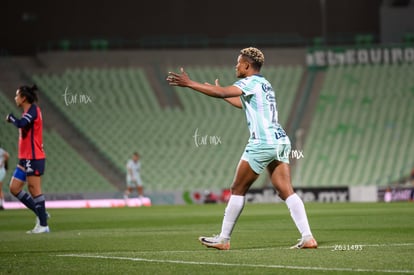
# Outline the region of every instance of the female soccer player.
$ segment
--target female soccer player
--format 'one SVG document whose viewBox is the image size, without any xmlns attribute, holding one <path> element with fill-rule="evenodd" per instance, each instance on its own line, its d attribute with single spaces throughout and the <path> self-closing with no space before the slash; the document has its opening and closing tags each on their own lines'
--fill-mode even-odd
<svg viewBox="0 0 414 275">
<path fill-rule="evenodd" d="M 47 223 L 48 216 L 45 205 L 45 199 L 41 189 L 41 176 L 44 172 L 46 156 L 43 147 L 42 135 L 43 127 L 42 116 L 40 108 L 34 103 L 39 100 L 36 92 L 37 87 L 22 86 L 17 89 L 15 99 L 16 105 L 23 110 L 22 119 L 18 119 L 12 114 L 7 115 L 6 120 L 19 128 L 19 138 L 18 155 L 19 161 L 13 175 L 10 185 L 10 192 L 21 201 L 24 205 L 35 213 L 37 217 L 35 227 L 26 233 L 32 234 L 45 233 L 49 232 L 49 227 Z M 27 181 L 29 194 L 22 189 Z"/>
<path fill-rule="evenodd" d="M 272 183 L 279 195 L 286 203 L 295 224 L 301 235 L 299 242 L 290 248 L 317 248 L 317 243 L 311 232 L 303 202 L 293 189 L 290 177 L 289 155 L 291 148 L 290 140 L 281 126 L 278 122 L 278 115 L 274 91 L 271 84 L 259 73 L 264 62 L 264 54 L 256 48 L 250 47 L 241 50 L 237 58 L 236 75 L 240 79 L 231 86 L 221 88 L 217 78 L 215 84 L 201 83 L 191 80 L 182 67 L 180 73 L 169 72 L 167 79 L 170 85 L 175 86 L 187 87 L 211 97 L 222 98 L 232 105 L 245 111 L 250 135 L 249 141 L 238 165 L 233 183 L 231 187 L 231 195 L 224 213 L 221 232 L 219 235 L 211 237 L 199 237 L 199 241 L 205 246 L 223 250 L 230 250 L 230 237 L 238 218 L 242 211 L 245 204 L 245 196 L 249 188 L 266 167 L 271 176 Z"/>
</svg>

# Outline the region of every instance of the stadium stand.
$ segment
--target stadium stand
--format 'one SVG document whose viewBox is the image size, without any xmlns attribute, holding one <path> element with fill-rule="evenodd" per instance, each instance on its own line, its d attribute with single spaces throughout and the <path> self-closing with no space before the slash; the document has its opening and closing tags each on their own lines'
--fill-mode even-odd
<svg viewBox="0 0 414 275">
<path fill-rule="evenodd" d="M 158 72 L 161 83 L 162 73 L 179 68 L 169 64 L 146 64 L 139 66 L 142 57 L 126 62 L 128 55 L 120 55 L 112 60 L 135 65 L 88 65 L 104 60 L 96 53 L 82 53 L 82 63 L 66 52 L 60 56 L 56 53 L 41 59 L 42 63 L 47 69 L 32 75 L 32 79 L 41 89 L 42 93 L 88 141 L 96 146 L 96 154 L 110 161 L 121 173 L 125 173 L 125 163 L 131 152 L 137 150 L 142 154 L 143 175 L 146 191 L 195 190 L 227 188 L 233 179 L 235 169 L 248 137 L 244 113 L 221 100 L 207 97 L 188 89 L 154 86 L 149 71 Z M 414 133 L 412 107 L 414 88 L 413 65 L 400 64 L 396 65 L 360 65 L 327 68 L 319 73 L 324 75 L 317 97 L 315 112 L 304 113 L 304 117 L 311 120 L 310 126 L 305 133 L 303 151 L 305 157 L 294 162 L 293 170 L 300 166 L 300 179 L 293 173 L 294 186 L 387 185 L 411 172 L 413 149 L 410 142 Z M 114 183 L 104 179 L 84 158 L 81 151 L 77 151 L 52 127 L 45 131 L 46 150 L 60 150 L 59 159 L 54 164 L 68 163 L 68 171 L 73 171 L 77 178 L 71 180 L 66 177 L 59 182 L 59 177 L 67 172 L 57 169 L 56 175 L 49 166 L 45 181 L 52 182 L 46 190 L 53 193 L 106 191 L 119 192 Z M 279 65 L 267 64 L 262 71 L 275 87 L 279 113 L 279 120 L 283 126 L 288 125 L 293 114 L 302 110 L 292 109 L 299 97 L 300 84 L 308 72 L 303 65 Z M 226 65 L 186 65 L 185 69 L 193 79 L 213 83 L 218 76 L 221 85 L 230 85 L 235 81 L 234 67 Z M 1 141 L 15 147 L 16 131 L 11 127 L 4 127 L 0 133 Z M 18 111 L 10 99 L 1 99 L 1 109 L 13 109 Z M 66 58 L 68 63 L 56 70 L 60 58 Z M 50 158 L 57 158 L 54 152 L 49 152 Z M 264 175 L 258 182 L 267 181 Z M 281 54 L 285 59 L 290 54 Z M 178 60 L 182 52 L 177 52 Z"/>
<path fill-rule="evenodd" d="M 2 122 L 3 124 L 1 128 L 0 135 L 0 146 L 10 153 L 11 159 L 12 160 L 16 159 L 17 158 L 13 157 L 17 155 L 17 145 L 18 133 L 15 128 L 11 127 L 6 127 L 9 125 L 3 125 L 6 124 L 3 120 Z M 0 91 L 0 109 L 4 112 L 11 112 L 17 114 L 19 111 L 13 103 L 3 94 L 1 90 Z M 4 118 L 6 115 L 6 113 L 4 113 Z M 5 187 L 4 185 L 3 188 Z"/>
<path fill-rule="evenodd" d="M 301 161 L 302 180 L 307 186 L 358 185 L 375 185 L 384 186 L 401 178 L 410 171 L 414 149 L 412 145 L 412 138 L 414 134 L 413 100 L 414 94 L 414 66 L 410 64 L 402 64 L 384 65 L 365 65 L 341 67 L 332 67 L 327 69 L 324 84 L 319 97 L 316 110 L 304 147 L 306 161 Z"/>
</svg>

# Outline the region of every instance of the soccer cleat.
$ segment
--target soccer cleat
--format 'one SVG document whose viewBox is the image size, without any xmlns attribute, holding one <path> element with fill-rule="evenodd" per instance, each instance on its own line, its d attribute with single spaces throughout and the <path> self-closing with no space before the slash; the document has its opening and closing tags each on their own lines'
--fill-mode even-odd
<svg viewBox="0 0 414 275">
<path fill-rule="evenodd" d="M 204 236 L 199 237 L 199 241 L 204 245 L 207 247 L 211 248 L 215 248 L 219 250 L 229 250 L 230 248 L 230 239 L 228 238 L 223 238 L 217 235 L 216 235 L 212 237 L 202 237 Z"/>
<path fill-rule="evenodd" d="M 313 236 L 305 236 L 298 240 L 299 242 L 295 245 L 289 248 L 294 249 L 313 249 L 317 248 L 317 243 Z"/>
<path fill-rule="evenodd" d="M 40 226 L 40 221 L 38 217 L 36 215 L 35 227 L 38 226 Z M 46 211 L 47 219 L 47 220 L 51 218 L 51 215 L 47 212 Z"/>
<path fill-rule="evenodd" d="M 34 234 L 49 233 L 50 231 L 49 226 L 46 226 L 36 225 L 33 229 L 26 232 L 28 234 Z"/>
</svg>

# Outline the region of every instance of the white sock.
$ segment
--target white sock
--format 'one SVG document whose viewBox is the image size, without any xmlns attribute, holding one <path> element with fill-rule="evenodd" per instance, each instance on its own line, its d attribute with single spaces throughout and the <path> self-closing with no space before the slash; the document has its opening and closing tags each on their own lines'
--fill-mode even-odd
<svg viewBox="0 0 414 275">
<path fill-rule="evenodd" d="M 295 192 L 294 194 L 288 197 L 285 201 L 287 206 L 290 211 L 291 216 L 294 222 L 302 237 L 308 236 L 312 235 L 308 221 L 307 216 L 303 202 L 300 198 Z"/>
<path fill-rule="evenodd" d="M 231 235 L 238 218 L 240 215 L 244 207 L 245 202 L 245 198 L 244 196 L 236 195 L 231 195 L 224 213 L 224 216 L 222 224 L 222 229 L 220 235 L 220 237 L 226 238 L 230 238 Z"/>
</svg>

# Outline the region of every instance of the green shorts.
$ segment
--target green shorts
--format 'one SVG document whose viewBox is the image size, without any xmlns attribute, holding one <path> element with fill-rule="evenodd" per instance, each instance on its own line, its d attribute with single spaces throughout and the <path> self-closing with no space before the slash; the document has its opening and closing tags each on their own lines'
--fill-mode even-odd
<svg viewBox="0 0 414 275">
<path fill-rule="evenodd" d="M 253 144 L 249 143 L 246 147 L 241 159 L 247 161 L 254 172 L 260 175 L 263 171 L 272 161 L 277 160 L 285 163 L 289 163 L 289 157 L 291 150 L 291 143 L 283 144 L 269 145 L 257 144 Z"/>
</svg>

